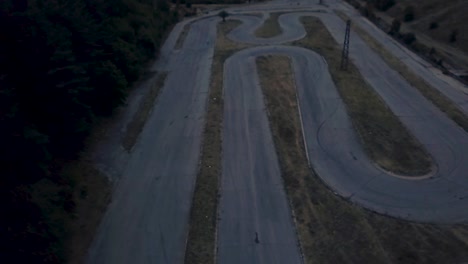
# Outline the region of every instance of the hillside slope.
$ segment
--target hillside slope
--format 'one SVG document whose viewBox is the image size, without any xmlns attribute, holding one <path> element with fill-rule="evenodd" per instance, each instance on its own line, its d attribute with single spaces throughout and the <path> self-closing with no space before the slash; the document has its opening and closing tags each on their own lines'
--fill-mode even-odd
<svg viewBox="0 0 468 264">
<path fill-rule="evenodd" d="M 445 1 L 435 0 L 419 0 L 415 1 L 407 0 L 399 0 L 396 5 L 386 12 L 390 15 L 404 20 L 405 10 L 408 6 L 414 6 L 414 20 L 407 24 L 411 26 L 434 39 L 441 42 L 446 43 L 463 51 L 468 54 L 468 15 L 468 1 L 464 0 L 449 0 Z M 456 32 L 456 40 L 451 42 L 451 36 L 453 32 Z"/>
</svg>

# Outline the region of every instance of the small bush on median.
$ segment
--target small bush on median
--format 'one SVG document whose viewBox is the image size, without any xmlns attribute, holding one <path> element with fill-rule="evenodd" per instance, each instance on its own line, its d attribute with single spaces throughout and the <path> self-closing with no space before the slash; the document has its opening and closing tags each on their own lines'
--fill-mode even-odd
<svg viewBox="0 0 468 264">
<path fill-rule="evenodd" d="M 413 21 L 415 17 L 415 11 L 413 6 L 409 6 L 405 8 L 404 13 L 404 21 L 407 22 Z"/>
</svg>

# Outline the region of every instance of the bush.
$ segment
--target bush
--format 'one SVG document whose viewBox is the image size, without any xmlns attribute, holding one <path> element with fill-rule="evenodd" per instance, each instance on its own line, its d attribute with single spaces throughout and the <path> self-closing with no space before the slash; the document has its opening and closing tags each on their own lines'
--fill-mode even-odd
<svg viewBox="0 0 468 264">
<path fill-rule="evenodd" d="M 218 15 L 222 18 L 223 22 L 225 22 L 226 17 L 230 16 L 229 15 L 225 10 L 221 10 L 223 11 L 220 11 Z"/>
<path fill-rule="evenodd" d="M 93 94 L 92 100 L 90 104 L 95 112 L 101 115 L 107 115 L 111 113 L 113 109 L 124 101 L 126 93 L 127 83 L 125 76 L 122 73 L 111 61 L 105 61 L 101 62 L 94 66 L 95 70 L 93 74 L 93 85 L 102 87 Z"/>
<path fill-rule="evenodd" d="M 373 1 L 369 1 L 367 2 L 372 2 L 377 9 L 381 11 L 385 11 L 389 9 L 390 8 L 396 4 L 395 0 L 375 0 Z"/>
<path fill-rule="evenodd" d="M 170 10 L 170 7 L 167 1 L 165 0 L 159 0 L 161 1 L 156 1 L 158 10 L 159 10 L 166 13 Z"/>
<path fill-rule="evenodd" d="M 415 11 L 413 6 L 409 6 L 405 8 L 404 13 L 404 21 L 407 22 L 413 21 L 415 17 Z"/>
<path fill-rule="evenodd" d="M 438 28 L 438 26 L 439 26 L 437 22 L 431 22 L 429 26 L 429 28 L 430 30 Z"/>
<path fill-rule="evenodd" d="M 415 34 L 410 32 L 411 33 L 402 34 L 402 39 L 405 44 L 410 45 L 416 40 Z"/>
<path fill-rule="evenodd" d="M 399 33 L 401 25 L 401 23 L 398 19 L 394 19 L 392 22 L 391 28 L 389 33 L 392 35 L 397 35 Z"/>
<path fill-rule="evenodd" d="M 458 32 L 455 28 L 455 31 L 454 29 L 450 35 L 450 39 L 448 40 L 452 43 L 453 43 L 457 41 Z"/>
</svg>

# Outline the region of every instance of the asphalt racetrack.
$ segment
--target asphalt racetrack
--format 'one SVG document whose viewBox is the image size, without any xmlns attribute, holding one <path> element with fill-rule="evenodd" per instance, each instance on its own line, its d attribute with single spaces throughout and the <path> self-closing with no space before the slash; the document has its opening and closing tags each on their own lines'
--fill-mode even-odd
<svg viewBox="0 0 468 264">
<path fill-rule="evenodd" d="M 234 41 L 259 45 L 239 52 L 227 59 L 224 66 L 224 93 L 223 148 L 217 243 L 217 263 L 303 263 L 293 220 L 284 188 L 255 65 L 255 58 L 267 54 L 291 56 L 310 166 L 333 191 L 353 202 L 376 212 L 408 220 L 438 223 L 456 223 L 468 220 L 468 134 L 434 106 L 392 69 L 354 33 L 351 40 L 350 57 L 365 79 L 415 137 L 425 146 L 435 162 L 431 174 L 417 179 L 409 179 L 402 175 L 393 175 L 379 168 L 365 154 L 330 75 L 326 61 L 314 51 L 288 45 L 289 42 L 303 38 L 306 32 L 298 19 L 302 16 L 316 16 L 320 19 L 338 43 L 342 43 L 345 24 L 330 8 L 335 7 L 351 12 L 336 1 L 328 7 L 313 5 L 297 7 L 289 2 L 274 1 L 261 5 L 232 8 L 230 19 L 241 20 L 243 24 L 228 35 Z M 192 195 L 198 167 L 214 46 L 216 38 L 216 26 L 221 20 L 213 13 L 203 18 L 187 20 L 176 26 L 163 47 L 155 69 L 168 71 L 168 78 L 144 129 L 114 190 L 113 198 L 88 254 L 87 263 L 183 263 Z M 289 11 L 278 19 L 284 33 L 270 39 L 257 39 L 252 33 L 267 19 L 241 13 L 254 11 Z M 463 90 L 452 87 L 419 64 L 406 59 L 405 63 L 413 68 L 415 73 L 436 84 L 465 111 L 468 99 Z M 175 41 L 186 23 L 192 24 L 182 49 L 174 50 Z M 392 46 L 391 52 L 402 57 L 401 51 Z M 375 33 L 380 42 L 384 36 Z"/>
</svg>

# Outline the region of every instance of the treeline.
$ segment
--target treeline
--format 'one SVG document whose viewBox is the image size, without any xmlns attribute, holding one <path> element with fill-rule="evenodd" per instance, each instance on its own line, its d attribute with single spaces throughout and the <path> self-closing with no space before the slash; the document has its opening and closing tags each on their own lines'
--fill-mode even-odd
<svg viewBox="0 0 468 264">
<path fill-rule="evenodd" d="M 48 248 L 53 239 L 38 207 L 30 201 L 29 189 L 31 184 L 45 177 L 54 177 L 54 159 L 72 159 L 81 148 L 84 140 L 97 117 L 111 114 L 114 108 L 124 101 L 130 84 L 138 78 L 146 62 L 154 57 L 166 32 L 177 19 L 178 15 L 165 0 L 1 0 L 0 5 L 0 203 L 2 210 L 0 225 L 0 263 L 57 263 L 63 261 L 62 256 L 48 252 Z"/>
</svg>

